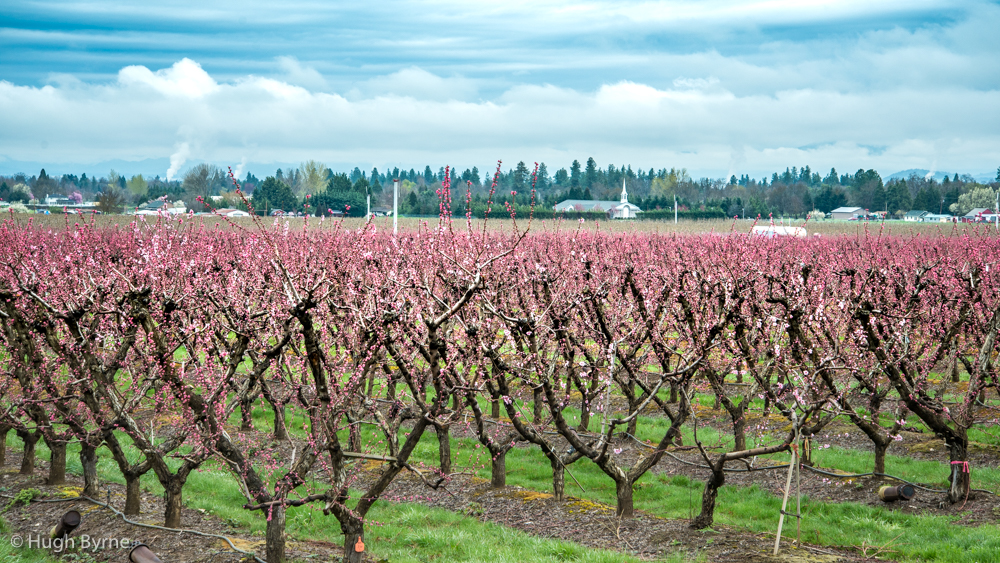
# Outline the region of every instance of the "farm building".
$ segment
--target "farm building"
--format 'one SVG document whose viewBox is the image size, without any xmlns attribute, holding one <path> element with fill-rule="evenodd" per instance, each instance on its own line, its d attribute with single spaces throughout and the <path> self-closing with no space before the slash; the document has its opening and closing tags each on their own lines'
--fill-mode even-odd
<svg viewBox="0 0 1000 563">
<path fill-rule="evenodd" d="M 606 212 L 612 218 L 619 219 L 636 218 L 638 213 L 642 212 L 639 207 L 628 202 L 628 195 L 624 180 L 620 200 L 617 202 L 612 201 L 590 200 L 565 200 L 555 205 L 555 212 Z"/>
<path fill-rule="evenodd" d="M 761 236 L 766 238 L 781 237 L 805 238 L 809 235 L 804 227 L 764 225 L 762 226 L 753 226 L 750 234 L 754 236 Z"/>
<path fill-rule="evenodd" d="M 933 214 L 929 213 L 921 218 L 921 222 L 953 222 L 954 218 L 951 214 Z"/>
<path fill-rule="evenodd" d="M 904 215 L 903 218 L 904 221 L 915 222 L 919 222 L 926 216 L 931 214 L 926 211 L 920 210 L 911 210 Z"/>
<path fill-rule="evenodd" d="M 832 219 L 837 219 L 848 220 L 858 216 L 861 216 L 866 214 L 865 210 L 859 207 L 841 207 L 831 211 L 830 215 Z"/>
<path fill-rule="evenodd" d="M 975 223 L 984 222 L 994 222 L 994 214 L 992 210 L 988 208 L 974 208 L 959 219 L 963 222 Z"/>
</svg>

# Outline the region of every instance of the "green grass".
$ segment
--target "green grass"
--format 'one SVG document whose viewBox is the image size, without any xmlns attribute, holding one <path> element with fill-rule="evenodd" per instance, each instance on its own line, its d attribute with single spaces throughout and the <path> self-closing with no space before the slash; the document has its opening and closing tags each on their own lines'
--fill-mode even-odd
<svg viewBox="0 0 1000 563">
<path fill-rule="evenodd" d="M 50 556 L 45 550 L 23 547 L 12 547 L 11 542 L 12 536 L 10 527 L 0 518 L 0 561 L 7 563 L 53 563 L 57 561 Z"/>
<path fill-rule="evenodd" d="M 438 559 L 450 561 L 633 561 L 622 554 L 590 550 L 574 543 L 536 538 L 524 533 L 445 510 L 414 504 L 382 501 L 371 510 L 367 532 L 370 552 L 394 562 Z M 1000 529 L 994 525 L 971 527 L 956 525 L 951 517 L 900 514 L 879 506 L 832 502 L 804 497 L 802 531 L 805 541 L 840 547 L 887 546 L 897 550 L 889 556 L 905 561 L 1000 561 Z M 185 505 L 203 509 L 224 520 L 258 535 L 263 533 L 264 518 L 241 508 L 244 499 L 229 474 L 210 466 L 193 474 L 184 490 Z M 648 513 L 667 518 L 690 518 L 699 512 L 703 483 L 685 476 L 649 473 L 637 484 L 635 507 Z M 722 487 L 716 508 L 716 522 L 762 533 L 773 533 L 777 525 L 780 499 L 774 492 L 757 487 Z M 536 448 L 516 448 L 507 455 L 507 484 L 544 492 L 551 491 L 551 475 L 548 462 Z M 566 481 L 566 494 L 611 505 L 615 503 L 614 483 L 585 458 L 570 466 Z M 335 519 L 323 516 L 318 506 L 290 509 L 287 528 L 292 538 L 337 541 L 341 533 Z M 889 455 L 886 472 L 914 481 L 944 488 L 948 471 L 947 463 Z M 873 462 L 873 453 L 836 447 L 819 449 L 822 440 L 815 441 L 813 458 L 816 465 L 853 473 L 870 472 Z M 473 470 L 480 478 L 489 479 L 489 456 L 476 440 L 452 438 L 453 460 L 459 470 Z M 437 439 L 428 431 L 416 449 L 412 461 L 432 467 L 437 465 Z M 639 439 L 659 441 L 669 424 L 664 418 L 642 418 L 637 432 Z M 1000 469 L 973 468 L 973 487 L 997 490 L 1000 485 Z M 700 415 L 699 438 L 707 445 L 732 446 L 732 438 L 705 425 L 706 415 Z M 121 482 L 116 466 L 104 450 L 98 467 L 104 479 Z M 269 409 L 259 408 L 253 413 L 256 426 L 265 433 L 272 427 Z M 303 422 L 299 413 L 289 411 L 288 430 L 301 436 Z M 155 494 L 163 492 L 152 473 L 143 477 L 143 486 Z M 71 447 L 69 470 L 80 472 L 76 449 Z M 363 436 L 367 441 L 377 439 L 374 427 L 364 426 Z M 683 428 L 685 443 L 692 443 L 690 423 Z M 575 424 L 579 414 L 576 409 L 567 409 L 567 417 Z M 829 487 L 859 486 L 853 482 L 834 481 Z M 40 443 L 37 454 L 44 459 L 48 450 Z M 600 418 L 591 419 L 591 430 L 599 428 Z M 787 454 L 772 456 L 776 462 L 787 461 Z M 8 436 L 9 445 L 15 446 L 16 438 Z M 522 409 L 530 417 L 530 403 Z"/>
</svg>

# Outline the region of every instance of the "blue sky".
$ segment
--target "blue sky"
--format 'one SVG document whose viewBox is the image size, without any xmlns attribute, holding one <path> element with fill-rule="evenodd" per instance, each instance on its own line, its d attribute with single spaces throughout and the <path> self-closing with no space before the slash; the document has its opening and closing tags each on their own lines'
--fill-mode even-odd
<svg viewBox="0 0 1000 563">
<path fill-rule="evenodd" d="M 155 7 L 122 2 L 7 1 L 0 5 L 0 174 L 41 165 L 62 173 L 109 165 L 166 176 L 202 160 L 267 174 L 276 167 L 314 158 L 335 168 L 442 165 L 490 167 L 496 161 L 546 161 L 551 171 L 592 155 L 600 165 L 628 163 L 636 167 L 686 167 L 694 176 L 764 175 L 787 166 L 808 164 L 817 170 L 875 168 L 884 174 L 911 168 L 990 174 L 1000 163 L 1000 9 L 996 2 L 877 1 L 457 2 L 158 2 Z"/>
</svg>

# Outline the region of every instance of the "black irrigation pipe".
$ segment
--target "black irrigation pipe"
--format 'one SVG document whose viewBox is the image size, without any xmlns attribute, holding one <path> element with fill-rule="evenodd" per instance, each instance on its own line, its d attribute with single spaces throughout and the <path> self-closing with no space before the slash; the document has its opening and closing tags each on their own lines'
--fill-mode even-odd
<svg viewBox="0 0 1000 563">
<path fill-rule="evenodd" d="M 871 476 L 878 476 L 893 479 L 912 486 L 916 488 L 935 493 L 947 493 L 947 490 L 935 489 L 923 486 L 893 475 L 873 472 L 856 474 L 844 474 L 834 473 L 818 469 L 807 465 L 803 465 L 804 469 L 820 474 L 831 476 L 837 478 L 857 478 Z M 785 464 L 746 469 L 736 468 L 722 468 L 726 472 L 752 472 L 788 468 L 790 464 L 786 463 Z M 668 451 L 664 451 L 665 454 L 678 461 L 684 464 L 696 467 L 708 469 L 712 469 L 710 466 L 685 460 Z M 646 444 L 630 434 L 625 434 L 631 438 L 642 446 L 653 449 L 657 447 Z M 1000 496 L 996 493 L 992 491 L 984 489 L 969 489 L 973 492 L 981 492 L 996 496 Z"/>
<path fill-rule="evenodd" d="M 235 553 L 253 558 L 258 563 L 267 563 L 254 554 L 237 548 L 228 537 L 221 535 L 206 533 L 190 529 L 170 528 L 137 522 L 130 520 L 121 512 L 111 506 L 110 501 L 106 504 L 98 501 L 86 496 L 80 495 L 80 496 L 61 499 L 43 499 L 37 500 L 31 498 L 30 502 L 41 503 L 74 502 L 74 501 L 85 500 L 104 508 L 111 510 L 116 516 L 120 516 L 126 523 L 136 526 L 170 532 L 184 533 L 188 533 L 204 537 L 215 538 L 224 540 Z M 15 499 L 16 497 L 0 493 L 0 496 L 11 499 Z"/>
</svg>

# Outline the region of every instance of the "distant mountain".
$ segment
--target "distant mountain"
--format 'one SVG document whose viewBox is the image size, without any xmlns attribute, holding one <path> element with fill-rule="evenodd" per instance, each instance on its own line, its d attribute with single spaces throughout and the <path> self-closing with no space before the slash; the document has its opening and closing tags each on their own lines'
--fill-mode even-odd
<svg viewBox="0 0 1000 563">
<path fill-rule="evenodd" d="M 167 170 L 170 166 L 170 158 L 152 158 L 136 161 L 130 161 L 119 159 L 103 161 L 96 163 L 60 163 L 11 160 L 0 154 L 0 175 L 8 176 L 23 172 L 29 177 L 38 174 L 43 167 L 48 175 L 58 177 L 67 174 L 79 175 L 85 172 L 88 176 L 99 178 L 107 176 L 111 169 L 127 178 L 140 173 L 149 180 L 158 175 L 165 180 Z M 242 177 L 248 171 L 262 179 L 268 175 L 273 175 L 278 167 L 288 171 L 299 167 L 294 163 L 275 162 L 277 163 L 248 163 L 243 169 Z M 198 159 L 188 159 L 177 173 L 176 179 L 182 179 L 185 172 L 205 161 Z M 335 170 L 349 171 L 357 164 L 349 163 L 335 163 L 331 165 Z M 239 162 L 228 164 L 235 169 Z M 225 164 L 218 165 L 225 171 Z"/>
<path fill-rule="evenodd" d="M 896 179 L 907 179 L 911 176 L 915 175 L 921 178 L 926 177 L 930 171 L 926 169 L 909 169 L 894 173 L 885 178 L 885 181 Z M 983 173 L 979 174 L 970 174 L 975 181 L 981 183 L 987 183 L 995 181 L 996 177 L 995 173 Z M 936 181 L 941 182 L 945 177 L 954 178 L 954 173 L 939 171 L 935 171 L 933 177 Z M 959 173 L 960 178 L 966 174 Z"/>
<path fill-rule="evenodd" d="M 885 178 L 886 181 L 894 179 L 907 179 L 914 175 L 921 178 L 925 178 L 931 172 L 926 169 L 908 169 L 894 173 Z M 946 177 L 952 178 L 955 174 L 942 171 L 937 171 L 933 173 L 933 177 L 936 181 L 940 182 Z"/>
<path fill-rule="evenodd" d="M 39 173 L 40 169 L 45 168 L 48 175 L 58 177 L 64 174 L 77 174 L 86 173 L 92 177 L 105 177 L 111 169 L 126 177 L 142 174 L 149 179 L 158 175 L 165 179 L 166 171 L 170 165 L 169 158 L 147 159 L 136 161 L 130 161 L 118 159 L 87 164 L 77 163 L 63 163 L 41 162 L 10 160 L 0 156 L 0 175 L 12 175 L 18 173 L 23 173 L 30 177 Z"/>
</svg>

